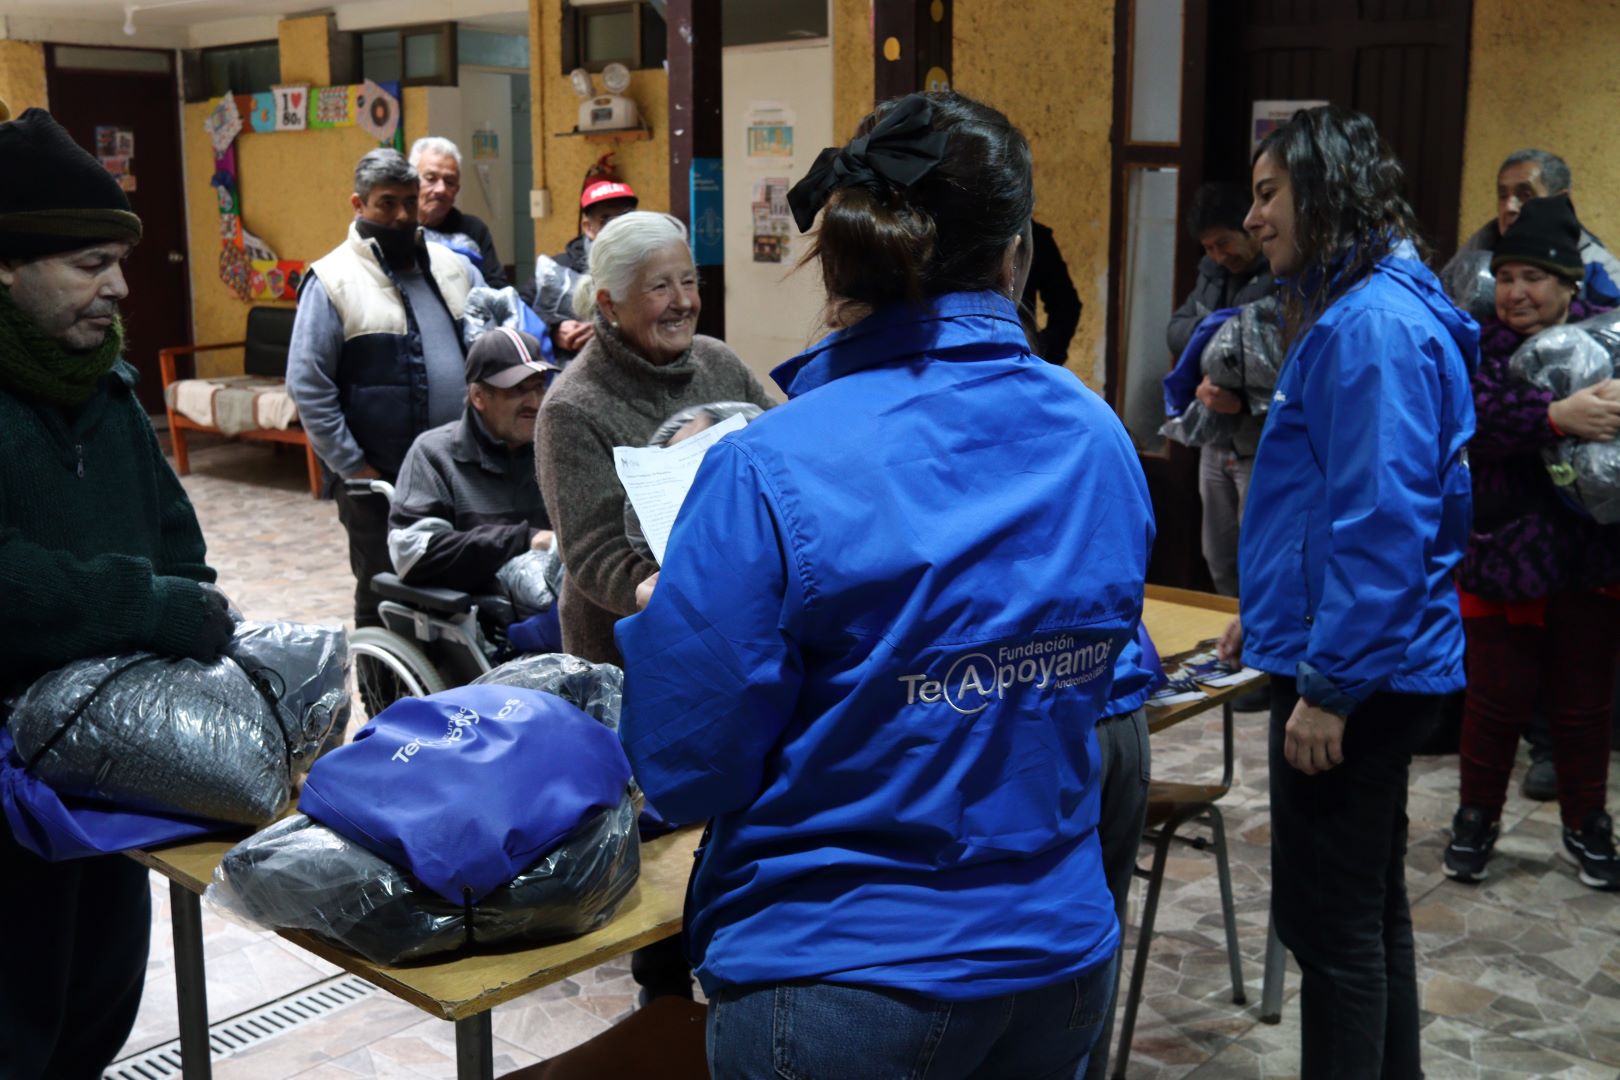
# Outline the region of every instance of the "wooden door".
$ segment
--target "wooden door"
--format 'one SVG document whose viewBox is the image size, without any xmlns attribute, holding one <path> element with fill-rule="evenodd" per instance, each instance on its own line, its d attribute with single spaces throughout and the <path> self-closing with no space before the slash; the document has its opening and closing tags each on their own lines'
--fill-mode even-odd
<svg viewBox="0 0 1620 1080">
<path fill-rule="evenodd" d="M 112 162 L 132 179 L 124 181 L 132 207 L 142 220 L 143 240 L 133 249 L 124 268 L 130 291 L 122 306 L 126 335 L 125 357 L 140 371 L 138 398 L 149 413 L 164 412 L 157 353 L 162 348 L 192 344 L 179 118 L 180 98 L 172 51 L 109 49 L 52 45 L 47 48 L 47 82 L 52 114 L 88 152 L 102 158 L 125 159 Z"/>
<path fill-rule="evenodd" d="M 1201 555 L 1198 453 L 1158 435 L 1164 419 L 1162 380 L 1175 362 L 1165 337 L 1169 316 L 1194 283 L 1201 250 L 1181 225 L 1186 204 L 1205 178 L 1205 66 L 1209 11 L 1203 0 L 1122 0 L 1116 5 L 1113 146 L 1109 275 L 1107 399 L 1121 417 L 1139 453 L 1159 526 L 1147 577 L 1153 583 L 1210 591 L 1212 584 Z"/>
<path fill-rule="evenodd" d="M 1248 174 L 1250 103 L 1256 100 L 1319 99 L 1368 113 L 1406 169 L 1410 199 L 1424 233 L 1441 261 L 1457 248 L 1472 0 L 1226 0 L 1213 6 L 1222 14 L 1210 19 L 1207 165 L 1211 176 L 1243 178 Z"/>
</svg>

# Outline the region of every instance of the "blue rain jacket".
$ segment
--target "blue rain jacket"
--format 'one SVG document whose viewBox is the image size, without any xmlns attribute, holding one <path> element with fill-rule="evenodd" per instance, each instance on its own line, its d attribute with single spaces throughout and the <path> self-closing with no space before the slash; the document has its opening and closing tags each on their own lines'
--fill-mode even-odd
<svg viewBox="0 0 1620 1080">
<path fill-rule="evenodd" d="M 1329 306 L 1298 338 L 1285 361 L 1257 454 L 1240 537 L 1241 615 L 1245 634 L 1244 661 L 1271 674 L 1295 676 L 1306 700 L 1344 716 L 1378 690 L 1430 694 L 1455 691 L 1464 685 L 1463 634 L 1452 574 L 1466 547 L 1471 519 L 1471 480 L 1464 446 L 1475 429 L 1470 377 L 1478 361 L 1478 326 L 1449 301 L 1438 281 L 1405 242 Z"/>
<path fill-rule="evenodd" d="M 830 336 L 774 373 L 792 400 L 711 447 L 681 510 L 650 607 L 616 626 L 627 678 L 621 735 L 646 796 L 671 820 L 712 822 L 692 878 L 687 920 L 689 946 L 704 989 L 802 979 L 907 990 L 942 999 L 985 998 L 1048 985 L 1109 960 L 1119 938 L 1096 839 L 1100 781 L 1094 725 L 1107 707 L 1116 659 L 1138 624 L 1153 528 L 1149 496 L 1135 450 L 1113 412 L 1069 373 L 1031 355 L 1013 303 L 992 292 L 939 296 L 925 309 L 895 305 Z"/>
</svg>

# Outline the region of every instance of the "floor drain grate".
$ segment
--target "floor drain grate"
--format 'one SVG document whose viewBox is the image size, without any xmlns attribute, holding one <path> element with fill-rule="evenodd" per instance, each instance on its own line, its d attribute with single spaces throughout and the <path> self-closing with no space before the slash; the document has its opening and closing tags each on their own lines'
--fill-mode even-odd
<svg viewBox="0 0 1620 1080">
<path fill-rule="evenodd" d="M 283 998 L 214 1024 L 209 1029 L 211 1059 L 216 1060 L 232 1056 L 256 1044 L 363 1001 L 379 992 L 376 986 L 354 975 L 342 974 Z M 182 1075 L 180 1047 L 177 1039 L 116 1062 L 103 1073 L 103 1080 L 168 1080 Z"/>
</svg>

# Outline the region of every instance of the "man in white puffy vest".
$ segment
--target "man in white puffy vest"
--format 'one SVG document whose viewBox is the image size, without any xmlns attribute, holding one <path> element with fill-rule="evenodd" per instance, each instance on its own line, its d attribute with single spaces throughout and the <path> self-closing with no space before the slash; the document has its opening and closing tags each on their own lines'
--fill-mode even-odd
<svg viewBox="0 0 1620 1080">
<path fill-rule="evenodd" d="M 376 594 L 368 587 L 372 574 L 391 569 L 386 548 L 387 506 L 382 499 L 351 498 L 342 480 L 380 478 L 392 481 L 417 434 L 457 419 L 464 405 L 462 319 L 468 292 L 478 282 L 467 263 L 450 249 L 423 237 L 417 218 L 418 175 L 398 152 L 383 148 L 367 153 L 356 166 L 352 203 L 357 215 L 343 243 L 311 266 L 301 288 L 288 359 L 288 387 L 316 453 L 339 481 L 332 486 L 349 540 L 351 567 L 356 576 L 355 625 L 379 625 Z"/>
</svg>

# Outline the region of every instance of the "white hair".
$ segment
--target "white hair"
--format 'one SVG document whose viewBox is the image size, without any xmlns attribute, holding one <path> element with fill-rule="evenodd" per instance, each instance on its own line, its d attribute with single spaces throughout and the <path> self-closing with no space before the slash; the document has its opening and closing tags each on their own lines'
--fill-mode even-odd
<svg viewBox="0 0 1620 1080">
<path fill-rule="evenodd" d="M 411 147 L 408 160 L 413 167 L 417 167 L 423 154 L 431 153 L 453 157 L 459 170 L 462 164 L 462 155 L 455 143 L 446 138 L 438 136 L 426 136 L 415 140 Z"/>
<path fill-rule="evenodd" d="M 592 322 L 596 308 L 596 285 L 592 276 L 588 274 L 580 278 L 572 295 L 571 302 L 574 319 L 583 322 Z"/>
<path fill-rule="evenodd" d="M 595 282 L 597 290 L 605 290 L 616 302 L 624 299 L 634 284 L 643 264 L 653 253 L 673 245 L 687 246 L 687 228 L 673 215 L 650 211 L 632 211 L 614 218 L 597 235 L 592 243 L 589 259 L 590 278 Z"/>
</svg>

